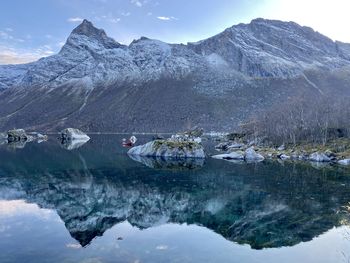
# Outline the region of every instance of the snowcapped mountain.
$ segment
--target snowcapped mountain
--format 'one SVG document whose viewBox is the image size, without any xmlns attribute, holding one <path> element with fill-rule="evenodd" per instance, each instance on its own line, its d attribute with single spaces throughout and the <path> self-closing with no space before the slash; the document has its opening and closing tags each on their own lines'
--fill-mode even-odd
<svg viewBox="0 0 350 263">
<path fill-rule="evenodd" d="M 350 65 L 350 44 L 335 42 L 307 27 L 303 27 L 295 23 L 261 19 L 257 19 L 248 24 L 240 24 L 227 29 L 223 32 L 208 39 L 186 45 L 180 44 L 169 44 L 143 37 L 125 46 L 108 37 L 102 29 L 95 28 L 91 22 L 84 20 L 70 35 L 59 53 L 28 64 L 0 66 L 0 128 L 4 129 L 12 126 L 53 130 L 71 124 L 77 124 L 82 128 L 89 130 L 120 131 L 168 131 L 198 124 L 210 129 L 230 129 L 243 121 L 257 109 L 266 107 L 288 96 L 326 92 L 333 88 L 327 79 L 336 79 L 339 93 L 350 92 L 347 83 Z M 148 119 L 156 119 L 158 128 L 146 123 Z M 284 90 L 279 89 L 281 85 L 285 86 Z M 159 111 L 165 108 L 166 112 Z"/>
</svg>

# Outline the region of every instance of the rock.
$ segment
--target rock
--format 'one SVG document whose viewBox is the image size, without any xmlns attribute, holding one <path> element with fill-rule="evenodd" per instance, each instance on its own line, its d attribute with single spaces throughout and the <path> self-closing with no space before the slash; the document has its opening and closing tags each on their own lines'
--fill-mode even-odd
<svg viewBox="0 0 350 263">
<path fill-rule="evenodd" d="M 317 153 L 313 153 L 309 156 L 309 160 L 313 162 L 330 162 L 331 160 L 332 159 L 325 154 L 323 153 L 315 152 Z"/>
<path fill-rule="evenodd" d="M 342 165 L 346 165 L 346 166 L 350 165 L 350 159 L 342 159 L 344 160 L 340 160 L 339 159 L 338 164 Z"/>
<path fill-rule="evenodd" d="M 227 147 L 229 150 L 232 149 L 230 150 L 235 149 L 239 149 L 245 146 L 244 144 L 240 143 L 232 143 L 234 144 L 231 144 Z"/>
<path fill-rule="evenodd" d="M 9 130 L 7 133 L 7 138 L 9 142 L 22 141 L 26 141 L 28 139 L 28 135 L 26 134 L 25 130 L 21 129 L 16 129 L 12 130 Z"/>
<path fill-rule="evenodd" d="M 279 151 L 284 151 L 285 149 L 285 145 L 283 144 L 276 149 Z"/>
<path fill-rule="evenodd" d="M 244 144 L 240 143 L 233 143 L 227 142 L 223 142 L 215 146 L 216 149 L 225 151 L 228 150 L 234 150 L 239 149 L 245 146 Z"/>
<path fill-rule="evenodd" d="M 278 157 L 282 160 L 286 160 L 291 159 L 291 157 L 285 154 L 282 154 Z"/>
<path fill-rule="evenodd" d="M 225 154 L 215 155 L 211 157 L 215 159 L 232 160 L 243 160 L 245 159 L 244 152 L 230 152 L 232 153 Z"/>
<path fill-rule="evenodd" d="M 260 154 L 256 153 L 256 152 L 253 147 L 248 148 L 245 152 L 245 160 L 248 161 L 263 161 L 264 159 L 264 157 Z"/>
<path fill-rule="evenodd" d="M 149 142 L 143 145 L 138 146 L 131 148 L 128 152 L 129 155 L 136 155 L 150 157 L 160 157 L 183 158 L 205 158 L 205 154 L 203 146 L 197 142 L 185 140 L 180 140 L 175 137 L 165 140 L 157 140 Z"/>
<path fill-rule="evenodd" d="M 257 140 L 253 140 L 249 142 L 248 141 L 248 146 L 251 147 L 257 144 Z"/>
<path fill-rule="evenodd" d="M 86 141 L 90 140 L 90 137 L 83 132 L 78 129 L 71 128 L 67 128 L 63 130 L 62 130 L 60 134 L 61 134 L 61 139 L 64 140 L 75 140 Z"/>
<path fill-rule="evenodd" d="M 220 150 L 226 151 L 228 148 L 230 144 L 229 142 L 222 142 L 215 146 L 215 149 Z"/>
</svg>

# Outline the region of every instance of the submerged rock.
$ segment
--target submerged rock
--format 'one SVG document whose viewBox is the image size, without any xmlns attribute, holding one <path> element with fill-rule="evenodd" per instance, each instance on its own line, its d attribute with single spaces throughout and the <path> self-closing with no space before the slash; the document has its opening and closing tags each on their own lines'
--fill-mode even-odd
<svg viewBox="0 0 350 263">
<path fill-rule="evenodd" d="M 7 139 L 9 142 L 22 141 L 26 141 L 28 139 L 28 135 L 26 134 L 25 130 L 21 129 L 16 129 L 12 130 L 9 130 L 7 133 Z"/>
<path fill-rule="evenodd" d="M 205 154 L 203 146 L 199 143 L 194 141 L 180 140 L 177 138 L 172 138 L 165 140 L 157 140 L 149 142 L 143 145 L 138 146 L 131 148 L 128 152 L 129 155 L 136 155 L 150 157 L 160 157 L 183 158 L 205 158 Z"/>
<path fill-rule="evenodd" d="M 330 162 L 331 160 L 330 156 L 329 158 L 325 153 L 314 152 L 316 153 L 312 153 L 309 157 L 309 160 L 313 162 Z"/>
<path fill-rule="evenodd" d="M 72 128 L 67 128 L 63 130 L 62 130 L 60 134 L 61 134 L 61 139 L 64 140 L 75 140 L 86 141 L 90 140 L 90 137 L 83 132 L 78 129 Z"/>
<path fill-rule="evenodd" d="M 349 166 L 347 165 L 350 165 L 350 159 L 342 159 L 344 160 L 340 160 L 339 159 L 338 164 Z"/>
<path fill-rule="evenodd" d="M 256 152 L 253 147 L 248 148 L 245 152 L 245 160 L 248 161 L 263 161 L 265 159 L 261 154 L 257 153 Z"/>
</svg>

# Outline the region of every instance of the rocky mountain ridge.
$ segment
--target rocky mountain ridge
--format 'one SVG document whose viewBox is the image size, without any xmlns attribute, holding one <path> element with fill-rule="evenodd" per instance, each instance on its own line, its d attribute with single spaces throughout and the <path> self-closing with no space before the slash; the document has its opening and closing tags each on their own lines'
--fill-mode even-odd
<svg viewBox="0 0 350 263">
<path fill-rule="evenodd" d="M 199 125 L 214 130 L 230 130 L 256 112 L 293 96 L 318 96 L 328 92 L 350 94 L 347 82 L 350 76 L 350 44 L 335 42 L 307 27 L 303 27 L 295 23 L 261 19 L 255 19 L 249 24 L 240 24 L 232 27 L 217 35 L 197 43 L 181 44 L 168 44 L 164 42 L 143 37 L 125 46 L 108 37 L 102 29 L 95 28 L 91 22 L 84 20 L 70 35 L 59 53 L 28 64 L 0 66 L 0 128 L 21 127 L 32 129 L 55 130 L 73 123 L 86 130 L 97 131 L 164 131 L 179 130 L 188 126 Z M 157 130 L 145 118 L 158 119 Z M 166 108 L 167 112 L 159 113 L 159 108 Z M 171 111 L 176 114 L 169 117 Z M 29 119 L 24 117 L 30 115 Z"/>
</svg>

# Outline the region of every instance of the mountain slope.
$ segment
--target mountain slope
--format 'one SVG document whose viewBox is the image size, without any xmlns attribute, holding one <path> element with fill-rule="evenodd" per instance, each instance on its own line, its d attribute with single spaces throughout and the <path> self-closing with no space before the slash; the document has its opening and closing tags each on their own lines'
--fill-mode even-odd
<svg viewBox="0 0 350 263">
<path fill-rule="evenodd" d="M 76 126 L 89 131 L 148 131 L 152 132 L 171 131 L 199 125 L 211 130 L 230 130 L 257 112 L 293 97 L 323 96 L 327 93 L 349 95 L 350 61 L 350 45 L 333 41 L 309 28 L 300 26 L 292 22 L 257 19 L 248 24 L 241 24 L 234 26 L 215 36 L 199 42 L 186 45 L 178 44 L 169 44 L 143 37 L 132 42 L 129 46 L 123 45 L 108 37 L 103 30 L 95 28 L 92 23 L 86 20 L 72 31 L 61 51 L 57 54 L 26 65 L 10 65 L 0 66 L 0 129 L 22 127 L 31 129 L 56 130 L 66 126 Z"/>
</svg>

